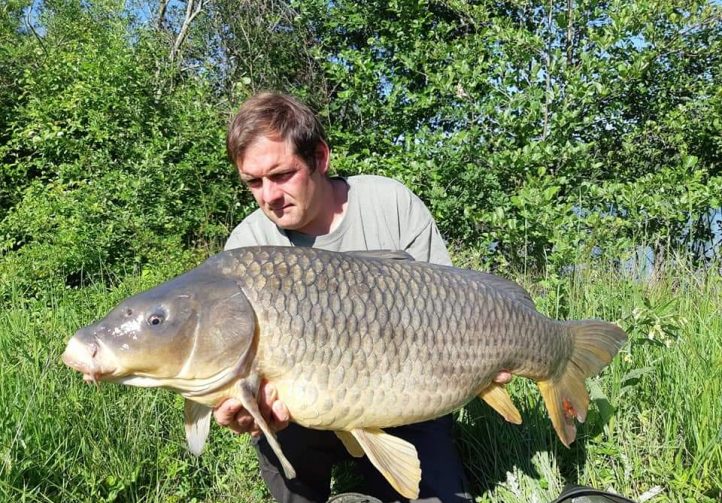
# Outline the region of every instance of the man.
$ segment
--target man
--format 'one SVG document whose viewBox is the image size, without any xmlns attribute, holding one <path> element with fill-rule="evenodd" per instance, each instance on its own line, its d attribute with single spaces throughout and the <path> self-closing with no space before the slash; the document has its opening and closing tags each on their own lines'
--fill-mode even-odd
<svg viewBox="0 0 722 503">
<path fill-rule="evenodd" d="M 417 260 L 451 265 L 448 253 L 433 219 L 421 200 L 398 182 L 378 176 L 357 176 L 346 179 L 328 177 L 330 152 L 323 128 L 314 113 L 306 106 L 290 96 L 264 92 L 246 101 L 230 125 L 227 140 L 228 157 L 234 162 L 245 185 L 251 190 L 259 208 L 234 229 L 226 244 L 225 249 L 256 245 L 309 246 L 335 251 L 390 249 L 406 251 Z M 251 417 L 236 400 L 227 400 L 213 412 L 217 422 L 239 433 L 249 432 L 256 437 L 262 475 L 277 501 L 299 503 L 327 501 L 330 491 L 331 468 L 335 464 L 351 457 L 333 432 L 309 430 L 290 422 L 289 411 L 278 398 L 272 385 L 263 382 L 259 395 L 259 404 L 272 429 L 276 431 L 285 454 L 298 473 L 296 479 L 286 480 L 276 457 Z M 419 496 L 427 501 L 469 501 L 462 465 L 453 443 L 451 415 L 435 420 L 386 430 L 416 445 L 423 472 Z M 359 463 L 366 482 L 365 492 L 385 501 L 402 499 L 365 457 Z M 510 375 L 501 373 L 496 382 L 508 382 Z"/>
</svg>

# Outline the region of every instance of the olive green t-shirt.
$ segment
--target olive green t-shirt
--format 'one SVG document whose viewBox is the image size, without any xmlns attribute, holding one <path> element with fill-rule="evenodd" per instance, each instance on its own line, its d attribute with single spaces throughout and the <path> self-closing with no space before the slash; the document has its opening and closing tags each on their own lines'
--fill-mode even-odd
<svg viewBox="0 0 722 503">
<path fill-rule="evenodd" d="M 329 235 L 313 236 L 279 228 L 259 209 L 243 220 L 232 232 L 225 245 L 226 250 L 241 247 L 258 245 L 305 246 L 334 251 L 381 250 L 404 250 L 418 260 L 444 265 L 452 265 L 442 238 L 429 211 L 421 200 L 401 183 L 385 177 L 369 175 L 358 175 L 344 179 L 348 185 L 348 202 L 346 211 L 340 224 Z"/>
</svg>

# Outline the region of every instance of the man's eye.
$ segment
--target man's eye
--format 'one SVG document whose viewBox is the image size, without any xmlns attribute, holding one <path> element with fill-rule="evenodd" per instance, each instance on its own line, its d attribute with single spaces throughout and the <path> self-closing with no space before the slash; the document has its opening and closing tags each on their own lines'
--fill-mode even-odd
<svg viewBox="0 0 722 503">
<path fill-rule="evenodd" d="M 259 187 L 261 183 L 259 179 L 249 179 L 251 180 L 246 180 L 245 182 L 248 187 L 253 187 L 251 188 Z"/>
<path fill-rule="evenodd" d="M 284 173 L 280 173 L 272 175 L 272 180 L 277 183 L 285 181 L 289 179 L 293 174 L 293 172 L 282 172 Z"/>
</svg>

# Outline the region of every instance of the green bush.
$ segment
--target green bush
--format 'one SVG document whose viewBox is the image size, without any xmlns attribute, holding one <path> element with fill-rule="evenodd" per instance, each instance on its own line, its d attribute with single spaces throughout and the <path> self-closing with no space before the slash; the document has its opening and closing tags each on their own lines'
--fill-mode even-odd
<svg viewBox="0 0 722 503">
<path fill-rule="evenodd" d="M 171 59 L 170 49 L 181 31 L 184 10 L 174 3 L 161 23 L 114 2 L 43 1 L 28 15 L 27 2 L 14 1 L 0 11 L 0 82 L 8 84 L 0 89 L 0 292 L 11 279 L 33 295 L 52 282 L 74 286 L 91 278 L 173 259 L 187 249 L 215 252 L 230 230 L 254 206 L 224 156 L 224 124 L 240 100 L 268 85 L 297 94 L 318 106 L 333 146 L 333 166 L 339 174 L 376 173 L 402 180 L 428 204 L 446 238 L 456 249 L 476 248 L 487 267 L 557 273 L 598 257 L 619 259 L 647 245 L 657 254 L 684 253 L 702 261 L 699 244 L 711 237 L 710 209 L 718 208 L 722 153 L 722 8 L 714 2 L 695 0 L 682 9 L 669 1 L 552 3 L 364 2 L 301 0 L 283 5 L 212 3 L 190 25 L 186 41 Z"/>
<path fill-rule="evenodd" d="M 154 60 L 148 56 L 150 48 L 142 42 L 129 44 L 129 21 L 119 12 L 78 8 L 71 23 L 68 12 L 44 14 L 50 18 L 45 36 L 47 53 L 39 63 L 25 69 L 21 84 L 25 100 L 17 105 L 9 125 L 10 141 L 0 149 L 4 180 L 13 187 L 4 200 L 6 214 L 0 223 L 0 253 L 5 256 L 0 271 L 4 286 L 12 279 L 33 295 L 57 280 L 73 287 L 107 272 L 119 273 L 144 264 L 170 260 L 192 248 L 216 248 L 227 233 L 228 215 L 238 206 L 248 201 L 237 188 L 237 177 L 224 157 L 224 116 L 215 105 L 215 99 L 208 85 L 201 79 L 192 79 L 170 87 L 154 75 Z"/>
</svg>

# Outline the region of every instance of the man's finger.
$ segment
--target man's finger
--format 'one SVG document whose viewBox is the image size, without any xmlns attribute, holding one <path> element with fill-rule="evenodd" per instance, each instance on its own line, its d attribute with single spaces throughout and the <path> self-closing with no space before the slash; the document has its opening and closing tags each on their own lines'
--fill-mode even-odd
<svg viewBox="0 0 722 503">
<path fill-rule="evenodd" d="M 287 427 L 290 420 L 290 414 L 285 404 L 279 400 L 276 400 L 272 405 L 272 414 L 274 426 L 276 430 L 281 429 Z"/>
<path fill-rule="evenodd" d="M 504 385 L 509 383 L 512 379 L 512 375 L 509 371 L 503 370 L 502 370 L 495 376 L 494 381 L 496 384 L 500 384 Z"/>
<path fill-rule="evenodd" d="M 237 400 L 233 399 L 227 399 L 212 412 L 219 425 L 227 427 L 235 422 L 235 418 L 239 411 L 243 408 L 241 403 Z"/>
<path fill-rule="evenodd" d="M 287 427 L 290 417 L 289 411 L 283 402 L 278 399 L 277 389 L 273 384 L 263 381 L 259 390 L 259 406 L 262 415 L 267 422 L 272 431 L 277 431 Z M 256 431 L 254 435 L 254 436 L 260 435 L 260 431 Z"/>
<path fill-rule="evenodd" d="M 245 410 L 240 402 L 234 399 L 227 399 L 218 407 L 213 412 L 214 416 L 218 424 L 228 428 L 234 432 L 241 434 L 246 433 L 256 428 L 255 422 L 252 416 Z"/>
<path fill-rule="evenodd" d="M 263 418 L 268 422 L 272 422 L 272 405 L 277 399 L 277 390 L 273 385 L 265 381 L 263 381 L 260 386 L 258 394 L 258 401 L 259 409 Z"/>
<path fill-rule="evenodd" d="M 258 429 L 252 416 L 245 411 L 241 413 L 237 414 L 235 422 L 228 426 L 237 433 L 244 433 L 251 432 L 255 429 Z"/>
</svg>

